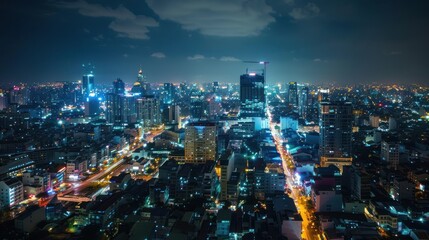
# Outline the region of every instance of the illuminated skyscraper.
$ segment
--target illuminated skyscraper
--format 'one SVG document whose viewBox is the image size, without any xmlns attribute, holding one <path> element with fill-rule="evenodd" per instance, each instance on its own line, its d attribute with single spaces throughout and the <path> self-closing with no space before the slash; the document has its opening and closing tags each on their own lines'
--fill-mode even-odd
<svg viewBox="0 0 429 240">
<path fill-rule="evenodd" d="M 381 143 L 381 150 L 380 154 L 381 160 L 387 163 L 391 168 L 396 169 L 399 164 L 400 152 L 400 144 L 394 141 L 389 141 L 383 140 Z"/>
<path fill-rule="evenodd" d="M 187 125 L 185 133 L 185 162 L 191 163 L 202 164 L 209 160 L 216 161 L 216 124 L 211 122 L 195 122 Z"/>
<path fill-rule="evenodd" d="M 140 67 L 138 74 L 137 81 L 141 83 L 143 83 L 145 79 L 144 78 L 146 77 L 144 77 L 142 69 Z"/>
<path fill-rule="evenodd" d="M 134 84 L 131 90 L 132 93 L 137 94 L 145 95 L 146 94 L 145 77 L 143 76 L 143 72 L 140 68 L 138 75 L 137 80 Z"/>
<path fill-rule="evenodd" d="M 125 83 L 119 78 L 117 79 L 113 82 L 113 93 L 118 94 L 124 94 L 125 92 Z"/>
<path fill-rule="evenodd" d="M 136 98 L 132 95 L 125 95 L 112 93 L 108 93 L 106 96 L 106 118 L 107 122 L 115 124 L 120 124 L 136 122 L 137 121 L 136 104 Z"/>
<path fill-rule="evenodd" d="M 113 93 L 110 93 L 106 94 L 106 119 L 108 123 L 118 124 L 122 123 L 121 110 L 121 96 L 117 94 Z"/>
<path fill-rule="evenodd" d="M 90 94 L 86 99 L 85 104 L 84 102 L 85 110 L 85 116 L 88 116 L 93 117 L 99 114 L 100 109 L 100 105 L 98 97 L 95 96 L 95 94 Z"/>
<path fill-rule="evenodd" d="M 248 73 L 240 76 L 240 99 L 242 108 L 241 109 L 241 114 L 250 115 L 256 115 L 254 114 L 260 115 L 264 113 L 265 107 L 265 90 L 264 88 L 265 84 L 265 80 L 264 76 L 254 73 Z"/>
<path fill-rule="evenodd" d="M 214 93 L 218 93 L 219 89 L 219 82 L 215 81 L 214 83 L 213 81 L 213 85 L 212 88 L 213 86 L 212 92 Z"/>
<path fill-rule="evenodd" d="M 163 103 L 166 104 L 171 104 L 173 102 L 174 98 L 174 93 L 175 95 L 174 89 L 175 91 L 174 85 L 171 83 L 164 83 L 163 96 Z"/>
<path fill-rule="evenodd" d="M 352 106 L 350 102 L 320 102 L 320 112 L 319 114 L 320 118 L 319 122 L 320 132 L 320 146 L 319 153 L 321 157 L 321 166 L 323 167 L 331 165 L 336 165 L 342 172 L 342 166 L 347 165 L 351 165 L 352 161 L 352 157 L 351 153 L 352 147 Z"/>
<path fill-rule="evenodd" d="M 308 106 L 309 105 L 308 100 L 309 91 L 308 87 L 303 87 L 300 92 L 299 97 L 299 104 L 298 109 L 300 117 L 301 117 L 304 119 L 306 119 Z"/>
<path fill-rule="evenodd" d="M 82 93 L 84 96 L 85 97 L 89 96 L 90 93 L 95 91 L 94 82 L 94 76 L 93 71 L 95 67 L 91 64 L 90 63 L 88 64 L 84 64 L 82 65 L 84 69 L 84 74 L 82 77 Z"/>
<path fill-rule="evenodd" d="M 205 112 L 206 106 L 205 101 L 199 96 L 193 96 L 191 97 L 190 116 L 192 121 L 198 121 L 202 119 L 206 119 L 206 110 Z"/>
<path fill-rule="evenodd" d="M 142 91 L 142 95 L 148 95 L 150 90 L 150 86 L 145 75 L 143 75 L 143 72 L 141 68 L 138 73 L 137 82 L 141 84 L 140 85 Z"/>
<path fill-rule="evenodd" d="M 136 97 L 131 94 L 125 94 L 125 85 L 123 81 L 119 78 L 113 82 L 113 92 L 106 94 L 106 118 L 107 122 L 115 124 L 131 123 L 137 121 L 136 106 Z"/>
<path fill-rule="evenodd" d="M 10 90 L 9 95 L 9 103 L 12 104 L 25 105 L 29 103 L 30 101 L 30 92 L 29 88 L 24 85 L 16 85 Z"/>
<path fill-rule="evenodd" d="M 120 97 L 121 102 L 121 119 L 123 123 L 132 123 L 137 121 L 136 104 L 136 98 L 134 95 L 130 95 L 129 94 L 125 95 L 121 95 Z"/>
<path fill-rule="evenodd" d="M 291 104 L 295 106 L 298 106 L 298 91 L 297 82 L 289 82 L 288 93 L 289 104 Z"/>
<path fill-rule="evenodd" d="M 181 123 L 180 114 L 180 109 L 179 105 L 174 104 L 172 105 L 168 105 L 163 108 L 163 120 L 166 125 L 177 125 L 179 128 Z"/>
<path fill-rule="evenodd" d="M 137 120 L 143 122 L 143 126 L 146 127 L 152 127 L 160 125 L 162 123 L 161 120 L 160 101 L 155 97 L 152 95 L 150 96 L 145 96 L 137 99 L 136 102 L 136 106 Z"/>
</svg>

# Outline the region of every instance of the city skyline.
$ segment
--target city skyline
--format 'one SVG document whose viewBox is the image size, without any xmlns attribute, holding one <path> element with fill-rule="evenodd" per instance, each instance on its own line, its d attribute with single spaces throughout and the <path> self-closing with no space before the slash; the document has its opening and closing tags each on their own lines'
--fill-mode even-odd
<svg viewBox="0 0 429 240">
<path fill-rule="evenodd" d="M 429 73 L 426 56 L 429 52 L 428 1 L 382 0 L 175 0 L 53 0 L 31 1 L 16 0 L 0 2 L 0 52 L 0 230 L 0 239 L 127 239 L 134 240 L 203 239 L 284 240 L 373 239 L 427 239 L 429 235 Z"/>
<path fill-rule="evenodd" d="M 406 2 L 402 1 L 335 1 L 328 3 L 320 1 L 274 1 L 252 0 L 227 1 L 222 4 L 216 4 L 212 1 L 185 1 L 180 3 L 168 4 L 164 1 L 147 0 L 118 3 L 111 1 L 53 1 L 31 2 L 15 1 L 2 4 L 0 25 L 5 35 L 0 40 L 3 56 L 0 61 L 3 68 L 0 77 L 2 83 L 32 82 L 77 81 L 84 74 L 81 64 L 91 62 L 96 66 L 94 71 L 97 84 L 109 84 L 118 77 L 130 84 L 136 80 L 136 71 L 141 67 L 150 82 L 237 82 L 246 69 L 261 70 L 262 66 L 241 61 L 269 61 L 267 79 L 267 84 L 282 83 L 293 81 L 315 84 L 390 83 L 427 83 L 429 71 L 425 66 L 429 34 L 424 30 L 429 20 L 424 11 L 428 4 L 423 1 Z"/>
</svg>

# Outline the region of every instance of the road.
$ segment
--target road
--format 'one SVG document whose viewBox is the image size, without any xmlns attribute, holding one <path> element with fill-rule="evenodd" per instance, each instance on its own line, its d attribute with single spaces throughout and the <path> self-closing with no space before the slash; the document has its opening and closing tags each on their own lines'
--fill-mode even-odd
<svg viewBox="0 0 429 240">
<path fill-rule="evenodd" d="M 67 195 L 73 192 L 77 193 L 81 192 L 92 183 L 104 177 L 108 177 L 109 173 L 114 176 L 119 174 L 126 168 L 125 161 L 124 157 L 130 157 L 133 151 L 138 148 L 143 146 L 142 142 L 138 141 L 131 147 L 127 154 L 123 156 L 118 160 L 107 168 L 93 175 L 81 182 L 74 183 L 71 187 L 62 192 L 58 193 L 59 196 Z M 37 204 L 41 206 L 46 206 L 50 201 L 56 193 L 55 192 L 47 198 L 42 199 L 34 197 L 34 198 L 24 200 L 20 204 L 16 205 L 8 212 L 9 216 L 5 217 L 4 219 L 0 219 L 0 222 L 13 219 L 25 210 L 29 206 Z M 162 126 L 157 129 L 155 129 L 145 138 L 146 142 L 153 142 L 153 139 L 164 131 L 164 127 Z M 157 177 L 158 169 L 152 174 L 144 177 L 143 179 L 147 181 L 154 177 Z"/>
<path fill-rule="evenodd" d="M 71 187 L 58 195 L 62 195 L 61 196 L 69 194 L 74 191 L 75 192 L 79 192 L 90 185 L 93 182 L 107 175 L 116 168 L 120 166 L 124 162 L 124 158 L 122 158 L 117 161 L 104 170 L 100 172 L 95 174 L 81 182 L 77 183 L 73 183 Z"/>
<path fill-rule="evenodd" d="M 307 207 L 306 201 L 306 197 L 302 195 L 301 191 L 294 181 L 294 174 L 288 166 L 293 166 L 292 158 L 285 148 L 283 146 L 283 140 L 275 128 L 277 124 L 272 121 L 272 117 L 269 106 L 267 109 L 269 120 L 270 128 L 277 150 L 281 154 L 282 163 L 287 185 L 291 190 L 290 196 L 294 201 L 301 216 L 303 220 L 302 225 L 302 239 L 317 240 L 321 239 L 321 236 L 318 230 L 312 228 L 312 224 L 314 223 L 311 219 L 314 215 Z"/>
<path fill-rule="evenodd" d="M 73 183 L 72 187 L 61 193 L 60 192 L 61 196 L 69 194 L 73 192 L 78 193 L 80 192 L 87 187 L 93 182 L 98 180 L 106 176 L 112 172 L 114 170 L 113 174 L 116 175 L 122 171 L 125 167 L 125 165 L 121 165 L 125 162 L 124 158 L 126 157 L 130 157 L 132 152 L 136 149 L 142 146 L 141 142 L 136 144 L 135 143 L 131 149 L 130 149 L 126 155 L 121 157 L 118 161 L 114 163 L 107 168 L 100 172 L 93 175 L 81 182 L 75 183 Z M 145 139 L 148 142 L 152 142 L 154 138 L 163 132 L 165 130 L 162 128 L 154 130 L 150 133 L 152 134 L 147 135 Z M 153 174 L 150 178 L 146 178 L 148 179 L 152 178 Z"/>
<path fill-rule="evenodd" d="M 164 132 L 164 128 L 160 128 L 162 129 L 158 129 L 152 130 L 150 134 L 145 137 L 145 140 L 148 142 L 153 142 L 154 138 L 159 135 L 163 132 Z"/>
</svg>

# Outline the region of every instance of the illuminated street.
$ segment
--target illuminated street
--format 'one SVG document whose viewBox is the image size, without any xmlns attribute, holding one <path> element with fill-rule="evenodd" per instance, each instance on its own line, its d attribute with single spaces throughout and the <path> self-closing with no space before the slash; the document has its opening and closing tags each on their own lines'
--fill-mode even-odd
<svg viewBox="0 0 429 240">
<path fill-rule="evenodd" d="M 158 0 L 132 1 L 49 0 L 42 1 L 4 1 L 0 9 L 2 21 L 0 88 L 0 230 L 0 239 L 78 239 L 101 240 L 182 239 L 256 240 L 427 239 L 429 216 L 429 60 L 428 1 L 312 1 L 284 0 L 180 1 Z"/>
<path fill-rule="evenodd" d="M 122 163 L 124 163 L 124 158 L 121 158 L 121 159 L 109 166 L 109 167 L 98 173 L 93 175 L 87 179 L 81 182 L 75 183 L 73 183 L 71 187 L 58 195 L 62 195 L 60 196 L 66 195 L 72 192 L 76 192 L 74 193 L 77 194 L 88 186 L 93 182 L 107 175 L 111 172 L 117 168 L 121 166 Z"/>
<path fill-rule="evenodd" d="M 141 142 L 136 142 L 138 143 L 133 144 L 132 148 L 124 155 L 120 156 L 119 159 L 114 162 L 109 166 L 101 171 L 97 173 L 92 175 L 88 178 L 81 182 L 71 183 L 71 187 L 64 191 L 58 194 L 60 196 L 64 196 L 73 193 L 73 195 L 77 195 L 94 182 L 101 180 L 109 181 L 111 176 L 115 176 L 119 174 L 124 171 L 126 166 L 125 161 L 126 158 L 130 157 L 132 152 L 139 147 L 143 146 Z M 163 132 L 163 128 L 161 128 L 153 131 L 144 138 L 148 142 L 152 142 L 154 138 Z M 157 169 L 156 172 L 150 175 L 145 176 L 141 177 L 146 181 L 150 180 L 150 179 L 157 174 Z"/>
<path fill-rule="evenodd" d="M 316 229 L 312 228 L 314 222 L 311 218 L 315 217 L 314 216 L 307 207 L 305 198 L 300 191 L 300 187 L 294 182 L 293 163 L 292 158 L 284 147 L 282 138 L 276 129 L 276 124 L 272 120 L 271 112 L 268 106 L 267 112 L 269 119 L 270 129 L 278 151 L 281 155 L 282 163 L 283 168 L 286 179 L 287 186 L 291 191 L 290 196 L 294 201 L 301 216 L 303 220 L 302 225 L 302 238 L 312 240 L 321 239 L 321 234 Z M 293 166 L 291 168 L 287 166 Z"/>
</svg>

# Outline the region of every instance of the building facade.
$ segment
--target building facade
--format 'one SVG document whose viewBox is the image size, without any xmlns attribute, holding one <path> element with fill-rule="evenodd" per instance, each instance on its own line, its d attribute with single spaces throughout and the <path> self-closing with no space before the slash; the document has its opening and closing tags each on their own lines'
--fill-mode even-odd
<svg viewBox="0 0 429 240">
<path fill-rule="evenodd" d="M 347 165 L 351 165 L 352 161 L 352 157 L 351 153 L 352 147 L 352 106 L 350 102 L 321 102 L 320 105 L 319 123 L 320 131 L 320 139 L 319 152 L 321 159 L 321 166 L 324 167 L 332 164 L 338 167 L 342 172 L 342 166 Z"/>
<path fill-rule="evenodd" d="M 216 127 L 215 123 L 209 122 L 195 122 L 190 124 L 186 127 L 185 136 L 185 162 L 192 163 L 202 164 L 209 160 L 216 161 Z"/>
</svg>

